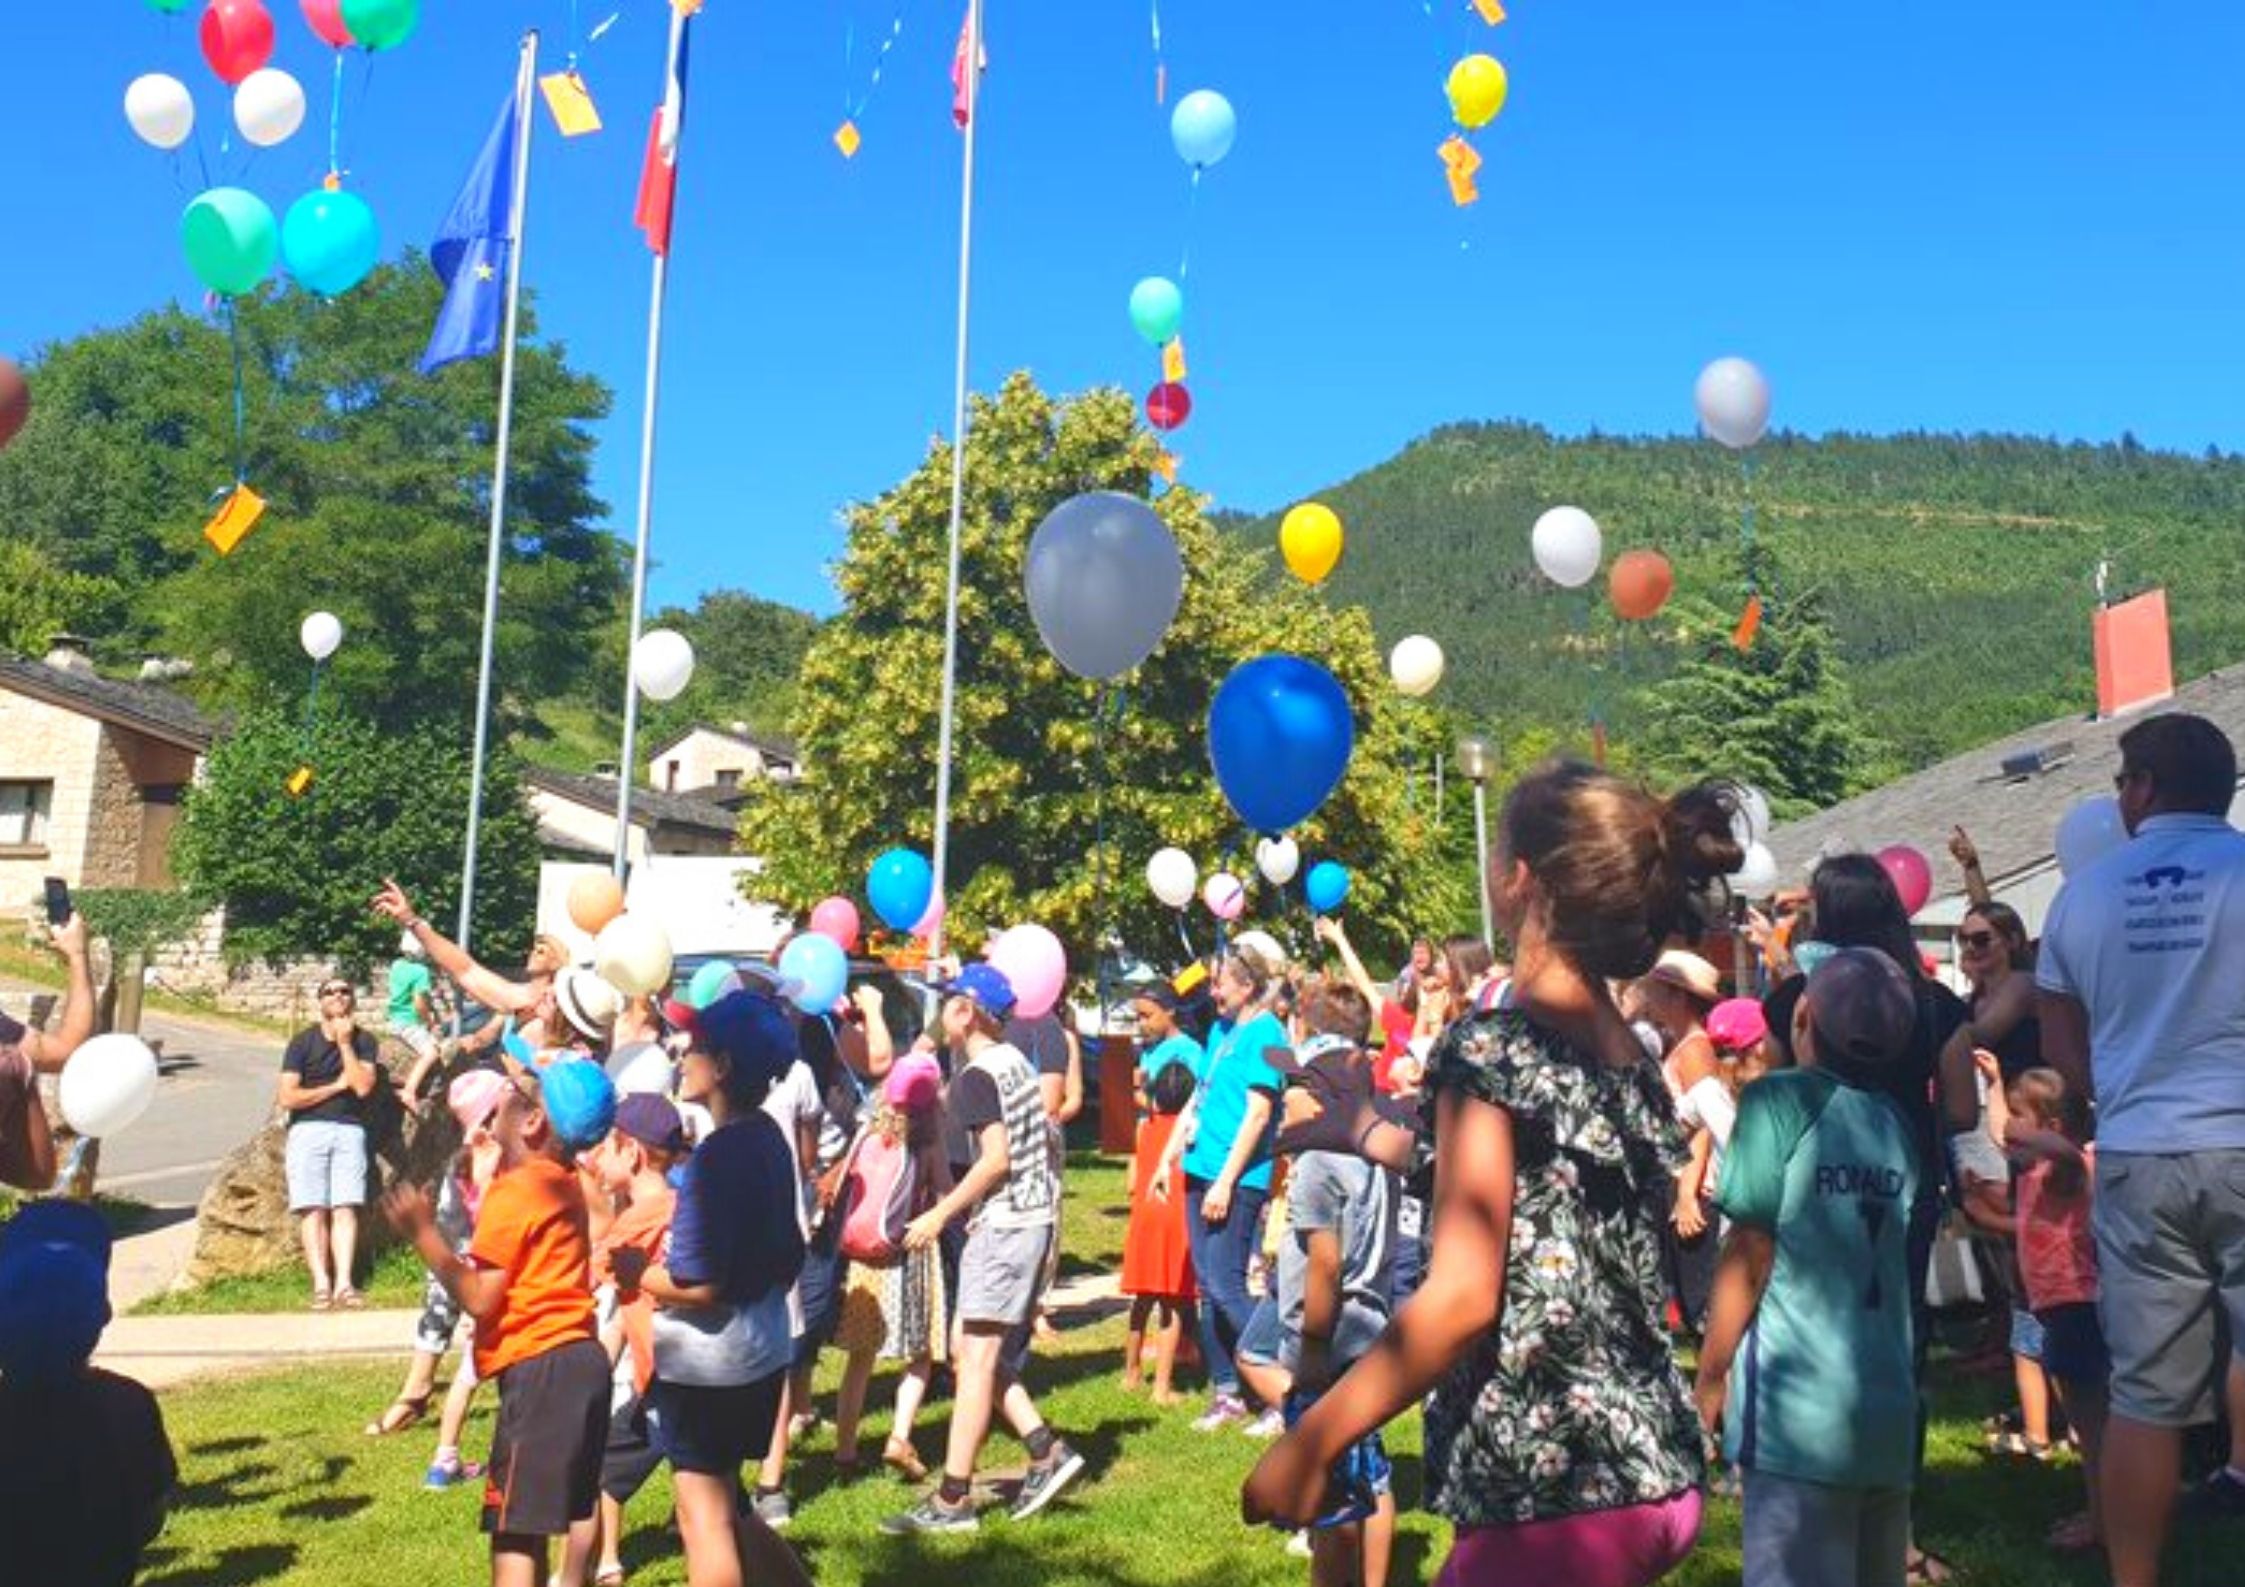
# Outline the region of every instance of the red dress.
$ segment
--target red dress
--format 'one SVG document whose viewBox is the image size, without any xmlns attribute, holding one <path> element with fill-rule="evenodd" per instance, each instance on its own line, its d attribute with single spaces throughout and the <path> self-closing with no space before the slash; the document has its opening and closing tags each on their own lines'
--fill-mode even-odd
<svg viewBox="0 0 2245 1587">
<path fill-rule="evenodd" d="M 1146 1184 L 1175 1130 L 1179 1115 L 1156 1114 L 1148 1118 L 1140 1130 L 1134 1156 L 1130 1215 L 1124 1245 L 1120 1287 L 1123 1293 L 1192 1301 L 1197 1295 L 1187 1232 L 1184 1176 L 1181 1167 L 1172 1167 L 1169 1197 L 1165 1200 L 1153 1197 Z"/>
</svg>

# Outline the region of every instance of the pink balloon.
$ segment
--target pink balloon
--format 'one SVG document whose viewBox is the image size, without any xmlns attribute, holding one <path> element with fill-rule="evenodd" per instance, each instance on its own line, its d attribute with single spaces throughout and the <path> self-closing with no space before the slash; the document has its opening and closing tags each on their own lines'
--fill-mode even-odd
<svg viewBox="0 0 2245 1587">
<path fill-rule="evenodd" d="M 1929 862 L 1921 852 L 1908 845 L 1893 845 L 1879 851 L 1876 858 L 1894 884 L 1907 914 L 1914 916 L 1926 906 L 1932 896 L 1933 874 Z"/>
<path fill-rule="evenodd" d="M 847 953 L 854 953 L 859 945 L 861 926 L 860 916 L 855 906 L 848 898 L 834 896 L 821 901 L 811 912 L 810 929 L 833 940 Z"/>
<path fill-rule="evenodd" d="M 1245 899 L 1245 887 L 1238 878 L 1226 873 L 1220 872 L 1209 877 L 1203 888 L 1202 897 L 1204 905 L 1215 918 L 1228 923 L 1237 920 L 1243 911 Z"/>
<path fill-rule="evenodd" d="M 337 49 L 348 47 L 355 42 L 341 14 L 341 0 L 300 0 L 301 8 L 307 24 L 322 41 Z"/>
<path fill-rule="evenodd" d="M 237 84 L 267 63 L 273 52 L 275 31 L 272 19 L 259 0 L 211 0 L 200 22 L 199 36 L 203 53 L 212 70 L 226 83 Z"/>
<path fill-rule="evenodd" d="M 988 962 L 1006 976 L 1016 994 L 1016 1014 L 1024 1018 L 1036 1018 L 1050 1012 L 1059 1002 L 1066 978 L 1066 957 L 1059 940 L 1048 930 L 1040 925 L 1026 924 L 1009 928 L 991 941 L 985 955 Z"/>
<path fill-rule="evenodd" d="M 946 916 L 946 903 L 939 889 L 931 894 L 930 901 L 920 920 L 912 928 L 912 936 L 929 939 L 941 926 Z"/>
</svg>

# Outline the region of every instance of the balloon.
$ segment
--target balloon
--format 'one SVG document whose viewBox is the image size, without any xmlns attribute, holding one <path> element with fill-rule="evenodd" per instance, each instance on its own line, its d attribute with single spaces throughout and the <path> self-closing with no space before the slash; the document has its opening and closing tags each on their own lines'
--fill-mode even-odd
<svg viewBox="0 0 2245 1587">
<path fill-rule="evenodd" d="M 1232 106 L 1224 96 L 1210 89 L 1195 90 L 1179 100 L 1172 114 L 1171 131 L 1174 145 L 1179 155 L 1198 172 L 1220 162 L 1227 156 L 1236 138 L 1237 120 Z"/>
<path fill-rule="evenodd" d="M 341 0 L 299 0 L 307 24 L 322 41 L 337 49 L 345 48 L 355 42 L 342 16 Z"/>
<path fill-rule="evenodd" d="M 420 0 L 340 0 L 340 20 L 352 38 L 370 52 L 396 48 L 413 33 L 419 20 Z"/>
<path fill-rule="evenodd" d="M 1145 412 L 1149 424 L 1158 430 L 1169 431 L 1182 426 L 1190 416 L 1192 405 L 1190 394 L 1182 384 L 1166 381 L 1152 388 L 1145 401 Z"/>
<path fill-rule="evenodd" d="M 200 41 L 203 54 L 214 72 L 225 82 L 236 85 L 267 63 L 272 53 L 275 39 L 274 21 L 259 0 L 211 0 L 200 22 Z"/>
<path fill-rule="evenodd" d="M 1170 628 L 1181 602 L 1184 566 L 1174 535 L 1149 504 L 1121 493 L 1102 491 L 1073 496 L 1048 514 L 1033 533 L 1025 559 L 1025 591 L 1033 619 L 1047 649 L 1069 671 L 1085 678 L 1112 679 L 1145 662 Z"/>
<path fill-rule="evenodd" d="M 1244 908 L 1245 898 L 1244 884 L 1236 877 L 1228 873 L 1220 872 L 1211 875 L 1203 886 L 1201 894 L 1202 902 L 1212 916 L 1221 921 L 1230 922 L 1238 919 Z"/>
<path fill-rule="evenodd" d="M 624 912 L 625 898 L 622 885 L 612 873 L 605 871 L 583 873 L 570 884 L 565 904 L 570 920 L 580 931 L 596 936 L 611 922 Z"/>
<path fill-rule="evenodd" d="M 692 1008 L 698 1010 L 706 1008 L 726 995 L 738 986 L 738 972 L 730 962 L 720 959 L 703 964 L 697 969 L 689 981 L 684 1000 Z"/>
<path fill-rule="evenodd" d="M 1653 617 L 1664 607 L 1674 588 L 1674 572 L 1668 560 L 1658 551 L 1637 548 L 1624 553 L 1615 559 L 1609 574 L 1609 595 L 1616 614 L 1626 620 L 1644 620 Z"/>
<path fill-rule="evenodd" d="M 2062 876 L 2072 877 L 2130 839 L 2116 799 L 2110 795 L 2096 795 L 2076 803 L 2060 821 L 2055 836 L 2056 857 Z"/>
<path fill-rule="evenodd" d="M 1602 533 L 1592 516 L 1578 507 L 1562 506 L 1549 509 L 1538 518 L 1532 530 L 1532 552 L 1539 569 L 1556 584 L 1568 588 L 1581 587 L 1595 575 L 1602 553 Z"/>
<path fill-rule="evenodd" d="M 847 897 L 833 896 L 822 901 L 813 908 L 810 919 L 811 930 L 836 942 L 846 954 L 855 952 L 859 944 L 861 923 L 857 908 Z"/>
<path fill-rule="evenodd" d="M 1280 528 L 1280 550 L 1289 570 L 1308 584 L 1318 585 L 1332 572 L 1342 553 L 1344 537 L 1342 522 L 1332 510 L 1317 502 L 1298 504 L 1285 515 Z"/>
<path fill-rule="evenodd" d="M 929 901 L 921 916 L 910 929 L 911 935 L 923 938 L 932 937 L 940 928 L 947 914 L 945 898 L 940 890 L 931 890 Z"/>
<path fill-rule="evenodd" d="M 259 147 L 271 147 L 286 141 L 301 127 L 307 111 L 304 90 L 290 73 L 266 66 L 250 73 L 235 88 L 234 109 L 235 122 L 248 142 Z"/>
<path fill-rule="evenodd" d="M 1320 862 L 1311 869 L 1305 883 L 1305 893 L 1312 909 L 1321 914 L 1333 913 L 1341 908 L 1349 893 L 1352 880 L 1350 872 L 1338 862 L 1328 860 Z"/>
<path fill-rule="evenodd" d="M 1907 845 L 1893 845 L 1879 851 L 1876 858 L 1896 887 L 1906 914 L 1914 916 L 1925 907 L 1932 895 L 1933 875 L 1929 862 L 1920 851 Z"/>
<path fill-rule="evenodd" d="M 1257 871 L 1274 886 L 1283 887 L 1295 877 L 1299 870 L 1300 854 L 1298 845 L 1291 837 L 1281 837 L 1274 839 L 1259 839 L 1256 848 Z"/>
<path fill-rule="evenodd" d="M 1777 861 L 1765 844 L 1758 840 L 1747 845 L 1741 867 L 1727 879 L 1732 892 L 1743 898 L 1766 898 L 1777 890 L 1780 878 Z"/>
<path fill-rule="evenodd" d="M 78 1135 L 99 1139 L 112 1137 L 133 1125 L 153 1103 L 158 1083 L 158 1066 L 152 1050 L 136 1036 L 121 1032 L 98 1035 L 82 1043 L 69 1057 L 58 1080 L 58 1102 L 66 1122 Z"/>
<path fill-rule="evenodd" d="M 272 212 L 262 199 L 241 188 L 221 187 L 205 191 L 187 206 L 181 222 L 182 245 L 192 270 L 208 289 L 223 294 L 237 294 L 253 290 L 270 274 L 278 254 L 278 229 Z"/>
<path fill-rule="evenodd" d="M 1468 130 L 1479 129 L 1495 119 L 1505 103 L 1509 86 L 1507 73 L 1502 64 L 1488 54 L 1473 54 L 1459 60 L 1448 75 L 1446 89 L 1454 118 L 1460 126 Z"/>
<path fill-rule="evenodd" d="M 331 612 L 315 611 L 304 618 L 300 626 L 300 644 L 314 662 L 323 662 L 331 656 L 340 645 L 344 632 L 341 622 Z"/>
<path fill-rule="evenodd" d="M 125 115 L 135 134 L 151 146 L 166 150 L 178 148 L 192 135 L 196 110 L 187 86 L 178 79 L 167 74 L 151 73 L 135 78 L 128 86 L 124 102 Z"/>
<path fill-rule="evenodd" d="M 663 702 L 676 698 L 687 686 L 693 675 L 696 659 L 691 644 L 682 634 L 670 629 L 653 629 L 642 634 L 634 651 L 632 673 L 637 686 L 651 700 Z"/>
<path fill-rule="evenodd" d="M 0 448 L 7 446 L 28 422 L 31 406 L 31 394 L 29 386 L 20 368 L 10 360 L 0 357 Z"/>
<path fill-rule="evenodd" d="M 1129 297 L 1129 312 L 1133 326 L 1142 338 L 1156 347 L 1166 344 L 1178 334 L 1184 310 L 1183 296 L 1176 284 L 1165 278 L 1151 277 L 1139 281 Z"/>
<path fill-rule="evenodd" d="M 888 851 L 875 860 L 868 871 L 867 896 L 875 913 L 893 930 L 915 930 L 934 900 L 934 877 L 928 860 L 914 851 L 899 848 Z"/>
<path fill-rule="evenodd" d="M 1754 364 L 1740 357 L 1722 357 L 1708 364 L 1695 383 L 1694 404 L 1705 433 L 1724 447 L 1736 450 L 1754 446 L 1767 430 L 1771 409 L 1771 395 L 1766 378 Z"/>
<path fill-rule="evenodd" d="M 843 948 L 829 937 L 814 931 L 793 936 L 782 950 L 777 965 L 784 982 L 790 983 L 789 997 L 800 1011 L 811 1014 L 829 1013 L 842 998 L 847 988 L 848 964 Z"/>
<path fill-rule="evenodd" d="M 307 193 L 290 205 L 281 230 L 282 260 L 289 274 L 306 289 L 328 297 L 338 296 L 357 286 L 373 269 L 380 255 L 379 229 L 371 207 L 353 192 L 318 190 Z"/>
<path fill-rule="evenodd" d="M 1408 697 L 1424 697 L 1439 684 L 1445 669 L 1444 655 L 1437 641 L 1422 635 L 1411 635 L 1398 642 L 1391 652 L 1389 663 L 1390 676 L 1399 692 Z"/>
<path fill-rule="evenodd" d="M 1021 924 L 1008 929 L 990 942 L 984 957 L 1007 977 L 1016 995 L 1015 1014 L 1024 1019 L 1036 1019 L 1052 1011 L 1060 999 L 1066 979 L 1066 958 L 1061 944 L 1051 932 L 1038 924 Z"/>
<path fill-rule="evenodd" d="M 594 969 L 601 978 L 627 997 L 648 996 L 668 986 L 674 954 L 666 931 L 651 920 L 625 912 L 616 916 L 596 934 L 594 945 Z"/>
<path fill-rule="evenodd" d="M 151 9 L 163 14 L 175 14 L 184 9 L 190 0 L 146 0 Z"/>
<path fill-rule="evenodd" d="M 1298 824 L 1312 814 L 1337 785 L 1347 767 L 1353 745 L 1353 721 L 1347 696 L 1330 672 L 1314 663 L 1292 655 L 1270 654 L 1241 663 L 1227 676 L 1211 702 L 1208 725 L 1210 756 L 1220 786 L 1235 811 L 1257 832 L 1278 833 Z"/>
<path fill-rule="evenodd" d="M 1165 847 L 1154 854 L 1146 864 L 1146 879 L 1150 890 L 1165 907 L 1176 910 L 1186 909 L 1195 893 L 1198 881 L 1197 866 L 1189 854 L 1177 847 Z"/>
<path fill-rule="evenodd" d="M 1732 834 L 1741 847 L 1747 849 L 1766 844 L 1772 825 L 1772 814 L 1766 797 L 1757 787 L 1735 782 L 1732 786 L 1736 805 L 1732 822 Z"/>
</svg>

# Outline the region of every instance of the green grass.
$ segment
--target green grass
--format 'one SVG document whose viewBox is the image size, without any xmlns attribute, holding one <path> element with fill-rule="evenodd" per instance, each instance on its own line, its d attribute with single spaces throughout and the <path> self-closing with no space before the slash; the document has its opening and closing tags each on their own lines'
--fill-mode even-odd
<svg viewBox="0 0 2245 1587">
<path fill-rule="evenodd" d="M 201 1287 L 153 1295 L 132 1309 L 135 1315 L 197 1315 L 292 1312 L 304 1310 L 309 1298 L 309 1280 L 301 1261 L 263 1275 L 219 1280 Z M 422 1301 L 424 1268 L 410 1249 L 399 1245 L 375 1257 L 371 1270 L 362 1275 L 361 1289 L 370 1307 L 418 1309 Z"/>
</svg>

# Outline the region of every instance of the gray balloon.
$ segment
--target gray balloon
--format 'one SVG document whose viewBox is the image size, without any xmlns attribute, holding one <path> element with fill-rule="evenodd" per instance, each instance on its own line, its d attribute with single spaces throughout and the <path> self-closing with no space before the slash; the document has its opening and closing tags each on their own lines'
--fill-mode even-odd
<svg viewBox="0 0 2245 1587">
<path fill-rule="evenodd" d="M 1052 511 L 1036 529 L 1028 546 L 1025 568 L 1026 596 L 1041 639 L 1064 668 L 1086 678 L 1113 679 L 1137 666 L 1151 654 L 1173 623 L 1181 601 L 1184 568 L 1175 537 L 1146 502 L 1121 493 L 1101 491 L 1075 496 Z"/>
</svg>

